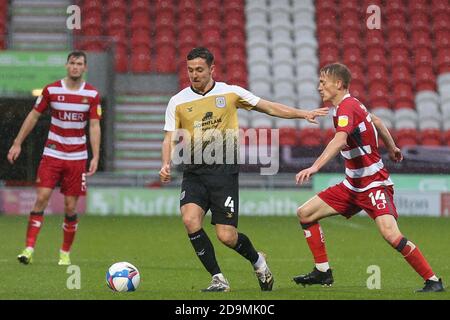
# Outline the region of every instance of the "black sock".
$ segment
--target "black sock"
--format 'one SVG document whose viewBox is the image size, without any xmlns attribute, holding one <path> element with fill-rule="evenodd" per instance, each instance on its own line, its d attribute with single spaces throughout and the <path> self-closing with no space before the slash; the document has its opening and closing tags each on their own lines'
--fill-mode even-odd
<svg viewBox="0 0 450 320">
<path fill-rule="evenodd" d="M 201 229 L 194 233 L 188 235 L 192 245 L 198 257 L 204 266 L 211 275 L 216 275 L 214 274 L 222 273 L 216 259 L 214 249 L 212 244 L 208 236 L 203 229 Z"/>
<path fill-rule="evenodd" d="M 238 234 L 238 238 L 236 246 L 234 248 L 235 251 L 248 260 L 252 263 L 252 265 L 256 263 L 259 257 L 259 255 L 253 246 L 250 240 L 245 234 L 239 233 Z"/>
</svg>

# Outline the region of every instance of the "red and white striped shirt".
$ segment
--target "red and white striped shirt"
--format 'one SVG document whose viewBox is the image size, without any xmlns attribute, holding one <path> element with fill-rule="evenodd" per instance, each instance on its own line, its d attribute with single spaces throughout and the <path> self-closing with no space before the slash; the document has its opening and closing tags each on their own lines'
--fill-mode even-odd
<svg viewBox="0 0 450 320">
<path fill-rule="evenodd" d="M 46 86 L 43 90 L 42 95 L 38 98 L 34 107 L 36 111 L 43 113 L 50 105 L 51 109 L 51 123 L 48 136 L 44 150 L 43 155 L 65 160 L 80 160 L 88 158 L 85 130 L 88 119 L 101 119 L 101 109 L 99 93 L 94 87 L 84 82 L 77 91 L 67 89 L 62 79 Z"/>
<path fill-rule="evenodd" d="M 356 192 L 363 192 L 374 187 L 393 185 L 391 180 L 378 151 L 378 133 L 367 110 L 363 104 L 355 98 L 347 94 L 339 104 L 334 109 L 333 119 L 336 132 L 345 132 L 348 134 L 347 145 L 341 152 L 345 160 L 345 168 L 346 178 L 342 183 L 348 188 Z"/>
</svg>

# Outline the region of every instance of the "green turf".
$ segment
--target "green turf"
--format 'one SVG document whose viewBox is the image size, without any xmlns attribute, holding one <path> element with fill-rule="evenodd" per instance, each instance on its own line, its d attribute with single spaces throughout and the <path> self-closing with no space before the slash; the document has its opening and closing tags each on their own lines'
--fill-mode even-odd
<svg viewBox="0 0 450 320">
<path fill-rule="evenodd" d="M 205 227 L 215 245 L 217 257 L 223 272 L 230 282 L 232 291 L 228 293 L 208 294 L 198 291 L 208 285 L 210 278 L 196 257 L 186 235 L 180 217 L 82 217 L 72 253 L 72 263 L 81 267 L 81 290 L 67 290 L 66 282 L 70 274 L 66 273 L 67 267 L 57 266 L 58 252 L 62 240 L 61 217 L 46 216 L 38 241 L 33 264 L 27 266 L 19 264 L 15 258 L 23 247 L 27 217 L 0 216 L 0 268 L 2 275 L 0 290 L 0 299 L 223 299 L 281 299 L 285 300 L 298 299 L 450 299 L 450 290 L 444 293 L 418 294 L 412 291 L 422 286 L 422 280 L 407 264 L 401 256 L 381 239 L 372 220 L 364 217 L 355 217 L 348 221 L 341 217 L 333 217 L 322 221 L 331 265 L 334 270 L 335 284 L 330 288 L 296 286 L 291 280 L 292 276 L 310 271 L 313 265 L 311 256 L 295 217 L 241 217 L 239 229 L 251 238 L 256 248 L 265 252 L 275 277 L 275 283 L 273 292 L 261 292 L 250 264 L 235 252 L 218 243 L 209 224 L 210 216 L 207 215 Z M 446 285 L 450 280 L 450 219 L 435 218 L 401 217 L 400 227 L 404 234 L 417 244 L 428 259 L 437 274 L 443 278 Z M 105 274 L 111 263 L 128 260 L 140 269 L 142 281 L 138 290 L 132 293 L 113 293 L 105 284 Z M 381 269 L 381 290 L 369 290 L 366 286 L 369 265 L 378 265 Z"/>
</svg>

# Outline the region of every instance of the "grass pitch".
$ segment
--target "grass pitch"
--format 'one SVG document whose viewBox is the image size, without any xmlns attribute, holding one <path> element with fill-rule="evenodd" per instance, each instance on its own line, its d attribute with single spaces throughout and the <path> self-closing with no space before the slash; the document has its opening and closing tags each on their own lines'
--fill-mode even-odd
<svg viewBox="0 0 450 320">
<path fill-rule="evenodd" d="M 79 266 L 81 271 L 81 288 L 69 290 L 66 284 L 71 275 L 66 267 L 57 265 L 59 250 L 62 240 L 62 217 L 46 216 L 36 247 L 33 264 L 26 266 L 18 263 L 16 256 L 23 249 L 27 220 L 27 216 L 0 216 L 0 266 L 2 277 L 0 288 L 0 299 L 113 299 L 204 300 L 208 299 L 233 300 L 374 299 L 450 299 L 450 292 L 427 294 L 418 294 L 413 291 L 423 286 L 423 281 L 409 266 L 403 258 L 380 237 L 373 221 L 365 217 L 355 217 L 348 221 L 341 217 L 328 218 L 321 222 L 325 235 L 328 253 L 335 280 L 333 287 L 325 288 L 315 286 L 303 288 L 292 282 L 292 276 L 311 271 L 313 260 L 296 217 L 240 217 L 239 230 L 248 235 L 257 249 L 265 252 L 275 279 L 274 291 L 261 293 L 250 264 L 235 252 L 220 244 L 214 235 L 208 214 L 205 220 L 205 229 L 214 244 L 218 261 L 231 286 L 232 292 L 215 294 L 198 292 L 209 284 L 210 278 L 195 254 L 179 217 L 108 217 L 82 216 L 71 255 L 72 263 Z M 450 282 L 450 219 L 442 218 L 400 217 L 399 224 L 404 235 L 418 245 L 438 275 L 443 278 L 445 286 Z M 114 293 L 106 286 L 105 275 L 109 265 L 121 261 L 127 261 L 137 266 L 141 274 L 141 282 L 137 291 L 130 293 Z M 381 273 L 381 289 L 368 290 L 366 283 L 369 276 L 368 267 L 373 265 L 379 266 Z"/>
</svg>

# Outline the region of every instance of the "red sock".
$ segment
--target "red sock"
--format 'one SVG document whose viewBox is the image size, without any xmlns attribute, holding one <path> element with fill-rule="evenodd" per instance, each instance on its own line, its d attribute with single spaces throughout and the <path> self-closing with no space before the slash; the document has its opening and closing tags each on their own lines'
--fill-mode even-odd
<svg viewBox="0 0 450 320">
<path fill-rule="evenodd" d="M 402 254 L 405 259 L 422 278 L 426 280 L 433 276 L 434 272 L 432 271 L 431 267 L 425 258 L 422 254 L 418 247 L 416 247 L 413 243 L 402 236 L 401 236 L 394 242 L 393 246 Z"/>
<path fill-rule="evenodd" d="M 78 220 L 76 215 L 72 217 L 70 217 L 66 216 L 64 220 L 63 227 L 63 243 L 61 249 L 62 251 L 69 252 L 73 243 L 77 228 Z"/>
<path fill-rule="evenodd" d="M 309 247 L 314 257 L 315 263 L 324 263 L 328 261 L 323 233 L 319 223 L 314 223 L 310 224 L 301 224 L 304 231 L 304 234 L 307 241 Z"/>
<path fill-rule="evenodd" d="M 30 247 L 34 248 L 37 238 L 38 235 L 40 231 L 43 220 L 44 219 L 43 212 L 35 212 L 31 211 L 29 217 L 27 230 L 26 237 L 26 247 Z"/>
</svg>

